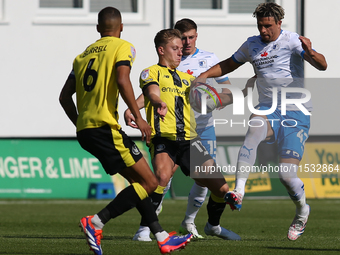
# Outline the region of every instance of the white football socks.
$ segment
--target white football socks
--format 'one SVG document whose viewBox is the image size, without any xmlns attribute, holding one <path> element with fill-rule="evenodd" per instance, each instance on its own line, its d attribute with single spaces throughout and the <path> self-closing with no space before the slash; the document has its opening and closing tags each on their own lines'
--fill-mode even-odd
<svg viewBox="0 0 340 255">
<path fill-rule="evenodd" d="M 104 225 L 96 213 L 91 220 L 92 223 L 96 230 L 101 230 L 104 226 Z"/>
<path fill-rule="evenodd" d="M 159 242 L 163 242 L 169 235 L 166 231 L 163 230 L 162 232 L 155 233 L 155 235 L 154 235 L 157 241 Z"/>
<path fill-rule="evenodd" d="M 304 184 L 300 178 L 298 178 L 297 173 L 298 169 L 298 165 L 287 163 L 281 163 L 279 164 L 280 168 L 279 177 L 282 184 L 286 187 L 287 191 L 295 205 L 296 205 L 296 212 L 297 216 L 301 216 L 302 217 L 308 215 L 308 211 L 309 209 L 307 205 L 306 204 L 306 198 L 304 190 Z"/>
<path fill-rule="evenodd" d="M 239 152 L 237 166 L 236 177 L 235 190 L 240 193 L 244 196 L 245 190 L 245 185 L 252 167 L 256 160 L 257 148 L 261 141 L 265 140 L 267 136 L 267 132 L 268 128 L 266 119 L 261 117 L 257 116 L 251 119 L 251 127 L 250 125 L 246 134 L 244 142 Z"/>
<path fill-rule="evenodd" d="M 245 192 L 245 187 L 247 180 L 249 176 L 250 170 L 252 166 L 253 165 L 247 164 L 249 163 L 241 162 L 239 161 L 237 164 L 237 170 L 236 175 L 235 188 L 234 190 L 238 192 L 243 196 L 244 196 Z"/>
<path fill-rule="evenodd" d="M 208 190 L 208 188 L 200 186 L 195 182 L 192 187 L 189 194 L 188 199 L 187 208 L 183 222 L 188 223 L 194 223 L 194 220 L 200 208 L 205 200 Z"/>
</svg>

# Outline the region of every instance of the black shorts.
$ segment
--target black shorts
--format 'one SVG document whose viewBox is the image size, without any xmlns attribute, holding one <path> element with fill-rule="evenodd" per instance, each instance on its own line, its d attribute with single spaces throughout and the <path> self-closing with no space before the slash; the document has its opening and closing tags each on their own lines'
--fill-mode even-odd
<svg viewBox="0 0 340 255">
<path fill-rule="evenodd" d="M 85 129 L 77 132 L 77 137 L 78 141 L 83 149 L 84 149 L 96 157 L 101 163 L 103 167 L 107 174 L 113 175 L 128 167 L 132 166 L 142 158 L 143 156 L 138 148 L 131 138 L 126 135 L 124 131 L 120 130 L 113 129 L 108 125 L 97 128 Z"/>
<path fill-rule="evenodd" d="M 163 137 L 154 137 L 151 142 L 149 148 L 152 160 L 157 153 L 167 153 L 172 160 L 175 164 L 179 165 L 182 171 L 186 176 L 190 176 L 190 171 L 194 171 L 196 166 L 201 166 L 203 163 L 212 158 L 206 149 L 202 144 L 199 137 L 196 138 L 189 141 L 173 141 Z"/>
</svg>

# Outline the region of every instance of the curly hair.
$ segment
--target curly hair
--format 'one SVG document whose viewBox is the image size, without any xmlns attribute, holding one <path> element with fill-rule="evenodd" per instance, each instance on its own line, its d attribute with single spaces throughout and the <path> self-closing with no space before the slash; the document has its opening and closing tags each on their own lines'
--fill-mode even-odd
<svg viewBox="0 0 340 255">
<path fill-rule="evenodd" d="M 259 4 L 253 13 L 253 17 L 259 18 L 266 17 L 274 17 L 276 23 L 284 18 L 285 13 L 283 8 L 279 5 L 275 3 L 271 2 L 266 2 L 268 3 L 263 3 Z"/>
</svg>

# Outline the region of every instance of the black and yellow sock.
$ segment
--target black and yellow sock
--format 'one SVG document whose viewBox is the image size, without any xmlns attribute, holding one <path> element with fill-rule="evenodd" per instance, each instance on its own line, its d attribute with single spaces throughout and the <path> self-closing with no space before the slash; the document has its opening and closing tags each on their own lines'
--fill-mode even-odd
<svg viewBox="0 0 340 255">
<path fill-rule="evenodd" d="M 110 220 L 112 218 L 114 218 L 135 207 L 141 200 L 145 199 L 148 195 L 145 189 L 138 183 L 133 183 L 133 184 L 129 186 L 120 192 L 113 201 L 112 201 L 102 210 L 98 213 L 98 215 L 101 220 L 104 224 Z"/>
<path fill-rule="evenodd" d="M 161 202 L 163 197 L 163 194 L 165 187 L 157 185 L 159 186 L 156 189 L 150 196 L 153 207 L 152 207 L 155 212 Z M 140 225 L 143 226 L 148 226 L 148 224 L 146 220 L 142 217 Z"/>
<path fill-rule="evenodd" d="M 145 223 L 144 227 L 145 226 L 148 226 L 153 234 L 160 232 L 164 231 L 163 230 L 158 221 L 158 216 L 157 218 L 156 212 L 152 204 L 151 198 L 149 197 L 146 198 L 142 200 L 143 201 L 138 202 L 136 207 L 141 215 L 143 220 Z"/>
<path fill-rule="evenodd" d="M 211 193 L 211 195 L 210 195 L 207 207 L 208 217 L 208 221 L 211 225 L 216 226 L 220 224 L 220 219 L 223 212 L 225 208 L 226 204 L 223 198 L 220 198 Z"/>
</svg>

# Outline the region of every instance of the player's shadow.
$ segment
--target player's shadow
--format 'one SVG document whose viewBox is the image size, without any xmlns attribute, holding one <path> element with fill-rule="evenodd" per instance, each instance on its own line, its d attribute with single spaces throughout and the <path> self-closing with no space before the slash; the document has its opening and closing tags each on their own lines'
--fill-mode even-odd
<svg viewBox="0 0 340 255">
<path fill-rule="evenodd" d="M 336 252 L 334 251 L 340 252 L 340 249 L 336 249 L 330 248 L 331 249 L 323 248 L 311 248 L 295 247 L 265 247 L 263 248 L 278 250 L 288 250 L 305 251 L 309 251 L 326 252 Z"/>
<path fill-rule="evenodd" d="M 21 254 L 30 255 L 40 255 L 45 254 L 43 255 L 51 254 L 49 251 L 47 254 L 46 252 L 42 253 L 38 253 L 34 252 L 35 253 L 19 252 L 15 252 L 13 253 L 12 251 L 8 252 L 3 251 L 5 252 L 0 252 L 0 254 L 15 255 L 23 255 Z M 83 252 L 81 253 L 59 253 L 58 251 L 58 255 L 81 255 L 85 254 Z M 52 253 L 52 254 L 56 254 L 57 253 Z"/>
<path fill-rule="evenodd" d="M 7 238 L 24 239 L 84 239 L 84 236 L 78 235 L 80 236 L 50 236 L 32 235 L 4 235 L 0 236 L 3 238 Z M 108 238 L 106 239 L 110 239 L 112 238 Z M 2 254 L 1 252 L 0 254 Z"/>
</svg>

